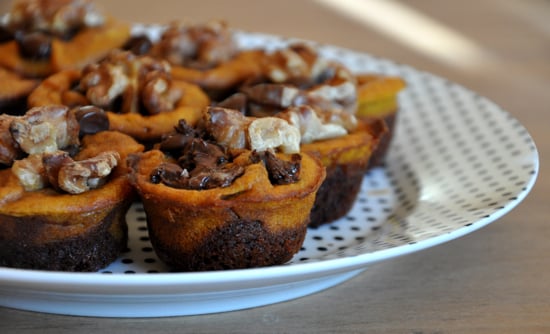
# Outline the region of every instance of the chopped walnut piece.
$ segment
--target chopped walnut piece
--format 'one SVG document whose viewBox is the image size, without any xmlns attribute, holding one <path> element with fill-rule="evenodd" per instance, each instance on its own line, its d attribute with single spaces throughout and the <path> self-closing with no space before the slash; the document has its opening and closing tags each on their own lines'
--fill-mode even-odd
<svg viewBox="0 0 550 334">
<path fill-rule="evenodd" d="M 331 111 L 338 111 L 343 110 L 351 114 L 354 114 L 356 110 L 357 92 L 357 87 L 355 83 L 350 81 L 340 81 L 342 82 L 331 84 L 324 84 L 318 85 L 306 91 L 303 96 L 304 100 L 297 104 L 306 104 L 316 106 L 324 110 Z"/>
<path fill-rule="evenodd" d="M 271 54 L 267 61 L 264 65 L 266 74 L 271 81 L 275 83 L 302 83 L 307 81 L 311 82 L 315 82 L 320 75 L 328 66 L 328 62 L 322 58 L 318 57 L 315 50 L 306 44 L 294 44 L 286 48 L 277 50 Z"/>
<path fill-rule="evenodd" d="M 300 131 L 282 118 L 270 117 L 259 118 L 247 117 L 235 110 L 216 107 L 210 107 L 205 114 L 206 120 L 205 119 L 206 131 L 221 145 L 233 149 L 237 149 L 248 148 L 252 150 L 263 151 L 270 149 L 279 149 L 285 153 L 295 153 L 299 152 L 300 137 Z"/>
<path fill-rule="evenodd" d="M 237 49 L 231 32 L 224 21 L 212 21 L 205 24 L 201 24 L 193 25 L 175 22 L 171 24 L 165 31 L 153 52 L 155 56 L 165 59 L 174 65 L 185 66 L 200 69 L 207 69 L 217 65 L 230 59 L 236 54 Z"/>
<path fill-rule="evenodd" d="M 273 117 L 265 117 L 253 120 L 248 127 L 248 133 L 250 145 L 250 149 L 258 151 L 264 151 L 270 149 L 279 149 L 284 153 L 298 153 L 300 150 L 300 132 L 297 127 L 291 125 L 284 119 Z"/>
<path fill-rule="evenodd" d="M 244 87 L 243 86 L 242 91 L 250 101 L 259 104 L 276 107 L 284 109 L 294 105 L 297 97 L 299 96 L 300 92 L 298 88 L 287 85 L 281 84 L 262 83 L 256 85 Z"/>
<path fill-rule="evenodd" d="M 74 162 L 73 160 L 67 152 L 63 151 L 57 151 L 55 152 L 42 154 L 42 162 L 45 174 L 47 178 L 49 184 L 56 190 L 60 190 L 58 177 L 59 175 L 59 171 L 63 165 Z"/>
<path fill-rule="evenodd" d="M 141 93 L 142 100 L 145 107 L 149 112 L 150 114 L 154 114 L 166 111 L 174 110 L 176 104 L 181 98 L 183 94 L 182 90 L 174 89 L 171 85 L 171 79 L 168 73 L 160 72 L 150 72 L 145 78 L 143 87 Z"/>
<path fill-rule="evenodd" d="M 350 131 L 356 128 L 357 124 L 357 120 L 353 115 L 343 112 L 338 113 L 322 111 L 322 110 L 304 105 L 303 106 L 290 108 L 276 115 L 276 116 L 286 120 L 292 125 L 299 129 L 301 136 L 301 143 L 310 143 L 319 140 L 334 138 L 346 135 Z"/>
<path fill-rule="evenodd" d="M 113 52 L 100 63 L 87 65 L 83 70 L 79 88 L 86 96 L 93 105 L 106 109 L 113 108 L 116 101 L 122 99 L 121 110 L 112 110 L 122 113 L 137 113 L 141 111 L 140 104 L 145 105 L 145 113 L 154 114 L 173 109 L 183 93 L 172 86 L 170 65 L 166 61 L 156 60 L 151 57 L 143 55 L 136 55 L 128 51 L 113 51 Z"/>
<path fill-rule="evenodd" d="M 21 119 L 17 119 L 12 122 L 10 128 L 12 135 L 22 149 L 29 154 L 37 154 L 45 152 L 52 152 L 58 149 L 56 138 L 56 133 L 55 128 L 51 123 L 43 122 L 32 124 L 29 122 Z"/>
<path fill-rule="evenodd" d="M 20 183 L 26 191 L 34 191 L 39 190 L 45 187 L 48 183 L 48 179 L 42 160 L 42 154 L 33 154 L 24 159 L 14 161 L 11 170 L 18 178 Z"/>
<path fill-rule="evenodd" d="M 55 151 L 46 153 L 32 154 L 23 159 L 14 161 L 11 171 L 18 177 L 19 181 L 26 191 L 34 191 L 42 189 L 49 185 L 58 190 L 62 190 L 72 194 L 78 194 L 101 186 L 117 165 L 121 155 L 114 151 L 109 151 L 101 153 L 95 157 L 84 160 L 74 161 L 66 151 Z"/>
<path fill-rule="evenodd" d="M 91 0 L 17 0 L 13 5 L 11 10 L 6 20 L 7 25 L 10 30 L 39 31 L 46 32 L 60 37 L 64 37 L 83 27 L 94 27 L 103 25 L 105 21 L 104 17 L 98 10 Z"/>
<path fill-rule="evenodd" d="M 123 94 L 130 84 L 123 67 L 109 64 L 91 64 L 83 69 L 80 85 L 80 88 L 86 92 L 86 96 L 92 104 L 101 108 L 109 108 L 115 99 Z"/>
<path fill-rule="evenodd" d="M 49 152 L 53 152 L 58 149 L 62 149 L 79 144 L 79 125 L 74 114 L 69 112 L 68 106 L 50 106 L 36 107 L 29 110 L 24 116 L 15 118 L 10 125 L 10 130 L 11 134 L 22 150 L 29 154 Z"/>
<path fill-rule="evenodd" d="M 246 135 L 249 124 L 251 120 L 239 112 L 231 109 L 216 107 L 210 107 L 205 114 L 206 120 L 206 129 L 211 136 L 215 138 L 216 142 L 223 146 L 233 149 L 239 149 L 246 148 L 248 144 L 247 135 Z"/>
<path fill-rule="evenodd" d="M 59 167 L 58 182 L 59 187 L 69 193 L 74 194 L 78 194 L 98 187 L 104 183 L 111 172 L 118 164 L 120 157 L 119 153 L 115 151 L 108 151 L 99 154 L 95 157 L 84 160 L 70 162 Z"/>
<path fill-rule="evenodd" d="M 295 44 L 286 48 L 278 50 L 271 54 L 264 63 L 264 73 L 272 83 L 290 85 L 300 89 L 300 94 L 292 100 L 293 105 L 297 106 L 306 104 L 318 107 L 328 111 L 337 110 L 343 110 L 349 113 L 356 113 L 357 88 L 356 79 L 349 69 L 338 63 L 324 59 L 318 55 L 314 49 L 304 44 Z"/>
</svg>

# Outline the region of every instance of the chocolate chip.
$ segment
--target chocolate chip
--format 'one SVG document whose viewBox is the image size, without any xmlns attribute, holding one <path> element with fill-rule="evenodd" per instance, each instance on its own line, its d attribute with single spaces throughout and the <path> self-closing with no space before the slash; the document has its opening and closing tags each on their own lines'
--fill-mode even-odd
<svg viewBox="0 0 550 334">
<path fill-rule="evenodd" d="M 163 137 L 162 141 L 159 144 L 159 149 L 167 153 L 174 154 L 179 156 L 184 148 L 193 141 L 194 138 L 200 137 L 200 133 L 194 128 L 188 125 L 184 120 L 180 120 L 175 128 L 175 132 L 172 133 Z"/>
<path fill-rule="evenodd" d="M 293 154 L 290 161 L 286 161 L 278 158 L 276 155 L 269 151 L 258 152 L 254 151 L 250 158 L 252 163 L 256 163 L 263 162 L 266 168 L 271 183 L 275 185 L 282 185 L 298 182 L 301 168 L 301 156 L 298 154 Z"/>
<path fill-rule="evenodd" d="M 142 55 L 147 54 L 152 47 L 153 45 L 152 41 L 146 36 L 144 35 L 137 35 L 139 36 L 134 36 L 129 39 L 128 40 L 123 47 L 123 49 L 131 52 L 136 55 Z"/>
<path fill-rule="evenodd" d="M 84 106 L 82 107 L 78 107 L 74 109 L 75 115 L 80 125 L 80 131 L 79 135 L 82 136 L 89 134 L 94 134 L 103 131 L 108 130 L 110 125 L 108 117 L 104 110 L 100 108 L 93 106 Z"/>
<path fill-rule="evenodd" d="M 168 136 L 161 141 L 159 145 L 159 149 L 165 152 L 172 152 L 181 151 L 185 146 L 193 138 L 179 133 L 175 133 Z"/>
<path fill-rule="evenodd" d="M 14 37 L 11 31 L 9 31 L 6 27 L 2 26 L 0 26 L 0 43 L 4 43 L 14 39 Z"/>
<path fill-rule="evenodd" d="M 51 55 L 51 42 L 52 40 L 50 36 L 41 32 L 35 32 L 31 33 L 16 33 L 15 37 L 18 44 L 21 57 L 28 59 L 35 60 L 43 60 L 48 59 Z"/>
<path fill-rule="evenodd" d="M 152 173 L 150 177 L 151 182 L 157 184 L 162 183 L 168 186 L 176 188 L 186 188 L 187 186 L 188 180 L 185 176 L 184 169 L 178 165 L 173 163 L 163 163 L 156 168 Z"/>
</svg>

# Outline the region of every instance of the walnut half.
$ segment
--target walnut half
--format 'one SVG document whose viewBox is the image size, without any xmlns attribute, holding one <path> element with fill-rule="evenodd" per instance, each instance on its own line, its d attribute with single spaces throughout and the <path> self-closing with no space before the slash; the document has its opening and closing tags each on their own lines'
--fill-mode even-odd
<svg viewBox="0 0 550 334">
<path fill-rule="evenodd" d="M 67 152 L 61 151 L 57 151 L 48 153 L 30 154 L 27 158 L 15 161 L 12 167 L 12 171 L 18 178 L 20 183 L 26 191 L 34 191 L 42 189 L 49 185 L 57 190 L 62 190 L 72 194 L 79 194 L 89 190 L 97 188 L 106 182 L 113 169 L 117 166 L 120 159 L 119 153 L 114 151 L 103 152 L 96 156 L 85 160 L 74 161 Z"/>
<path fill-rule="evenodd" d="M 346 135 L 357 127 L 357 120 L 354 115 L 342 111 L 338 112 L 333 112 L 325 111 L 306 105 L 288 108 L 284 111 L 277 114 L 276 116 L 286 120 L 290 124 L 299 129 L 301 136 L 301 144 L 310 143 L 319 140 L 341 137 Z"/>
<path fill-rule="evenodd" d="M 105 183 L 106 179 L 111 173 L 113 169 L 117 166 L 120 159 L 119 153 L 115 151 L 108 151 L 101 153 L 95 157 L 89 159 L 78 161 L 73 161 L 63 165 L 59 168 L 58 179 L 58 186 L 67 192 L 73 194 L 78 194 L 98 187 Z"/>
<path fill-rule="evenodd" d="M 173 110 L 184 93 L 172 85 L 171 68 L 167 61 L 157 60 L 145 55 L 139 56 L 127 51 L 115 50 L 109 56 L 99 63 L 89 65 L 84 68 L 78 89 L 84 93 L 86 97 L 93 105 L 106 109 L 113 109 L 119 100 L 123 100 L 119 110 L 111 110 L 122 113 L 134 113 L 157 114 L 161 112 Z"/>
<path fill-rule="evenodd" d="M 258 151 L 264 151 L 270 149 L 278 149 L 284 153 L 298 153 L 300 150 L 300 132 L 298 128 L 290 124 L 285 119 L 274 117 L 266 117 L 260 118 L 246 117 L 236 110 L 217 107 L 210 107 L 205 114 L 206 119 L 205 121 L 207 130 L 216 141 L 223 146 L 233 149 L 238 149 L 247 148 Z"/>
<path fill-rule="evenodd" d="M 29 110 L 24 116 L 14 118 L 10 124 L 10 133 L 15 141 L 23 151 L 29 154 L 35 154 L 47 152 L 51 152 L 71 146 L 79 144 L 79 125 L 74 113 L 69 112 L 69 107 L 52 105 L 50 106 L 36 107 Z"/>
<path fill-rule="evenodd" d="M 74 30 L 84 27 L 95 27 L 103 25 L 105 21 L 105 17 L 101 14 L 91 0 L 51 0 L 47 1 L 39 0 L 19 0 L 14 2 L 13 6 L 7 18 L 7 26 L 12 30 L 42 31 L 58 36 L 63 37 L 69 34 Z"/>
</svg>

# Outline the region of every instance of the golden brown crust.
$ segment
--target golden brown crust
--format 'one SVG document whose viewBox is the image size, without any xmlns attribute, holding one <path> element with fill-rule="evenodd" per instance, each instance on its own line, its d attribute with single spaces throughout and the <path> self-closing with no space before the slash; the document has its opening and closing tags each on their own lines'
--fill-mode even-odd
<svg viewBox="0 0 550 334">
<path fill-rule="evenodd" d="M 18 74 L 10 70 L 0 67 L 0 113 L 17 114 L 22 114 L 24 109 L 26 111 L 26 100 L 28 96 L 40 82 L 39 80 L 25 78 Z"/>
<path fill-rule="evenodd" d="M 172 74 L 174 78 L 194 83 L 207 90 L 220 91 L 231 89 L 249 78 L 259 76 L 262 70 L 261 63 L 264 56 L 264 51 L 260 50 L 246 50 L 240 52 L 232 59 L 213 68 L 205 70 L 196 69 L 180 66 L 172 65 Z"/>
<path fill-rule="evenodd" d="M 233 235 L 234 239 L 227 238 L 227 232 L 235 228 L 234 224 L 253 222 L 260 222 L 261 228 L 253 224 L 248 225 L 263 233 L 256 236 L 256 240 L 264 239 L 269 240 L 275 236 L 279 238 L 291 231 L 299 231 L 294 238 L 298 241 L 303 238 L 309 218 L 309 213 L 315 197 L 315 193 L 325 177 L 324 169 L 318 160 L 306 154 L 302 156 L 301 178 L 297 183 L 281 186 L 272 185 L 262 164 L 254 164 L 247 166 L 243 175 L 238 178 L 228 187 L 205 190 L 189 190 L 172 188 L 165 185 L 150 183 L 150 176 L 154 168 L 165 161 L 164 153 L 154 150 L 143 154 L 134 168 L 133 181 L 142 199 L 146 213 L 153 245 L 160 245 L 165 253 L 170 249 L 170 254 L 161 255 L 170 264 L 178 257 L 206 256 L 200 253 L 205 249 L 205 240 L 212 240 L 212 236 L 219 233 L 225 236 L 223 240 L 223 248 L 227 253 L 233 243 L 246 244 L 245 239 L 239 240 L 239 235 Z M 273 252 L 271 259 L 287 258 L 299 250 L 302 242 L 296 242 L 291 249 L 284 247 L 277 249 L 265 249 L 265 252 Z M 216 262 L 212 254 L 211 264 L 205 263 L 195 268 L 179 264 L 179 270 L 217 269 L 227 267 L 228 263 Z M 269 263 L 246 262 L 242 267 L 279 264 L 283 262 Z M 235 263 L 242 263 L 236 258 L 246 255 L 242 253 L 233 253 Z M 274 254 L 284 250 L 285 254 Z"/>
<path fill-rule="evenodd" d="M 9 99 L 19 98 L 26 95 L 30 94 L 33 89 L 38 85 L 39 81 L 37 80 L 24 78 L 19 75 L 18 74 L 0 67 L 0 102 Z"/>
<path fill-rule="evenodd" d="M 116 130 L 127 134 L 141 141 L 145 142 L 158 140 L 163 135 L 172 131 L 175 123 L 181 119 L 185 119 L 189 124 L 194 125 L 202 116 L 202 111 L 210 102 L 208 96 L 197 86 L 193 84 L 180 81 L 173 81 L 174 86 L 184 91 L 183 96 L 178 102 L 175 109 L 171 111 L 163 112 L 153 115 L 144 115 L 137 113 L 120 114 L 112 111 L 107 112 L 111 130 Z"/>
</svg>

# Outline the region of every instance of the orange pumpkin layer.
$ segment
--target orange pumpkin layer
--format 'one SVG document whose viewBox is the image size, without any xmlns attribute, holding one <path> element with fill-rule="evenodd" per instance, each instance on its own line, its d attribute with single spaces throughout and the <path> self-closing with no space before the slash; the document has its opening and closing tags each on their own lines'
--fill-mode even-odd
<svg viewBox="0 0 550 334">
<path fill-rule="evenodd" d="M 264 51 L 258 50 L 246 50 L 240 52 L 232 59 L 213 68 L 204 70 L 196 69 L 180 66 L 172 65 L 172 74 L 175 79 L 183 80 L 197 84 L 207 91 L 212 91 L 216 92 L 223 91 L 233 88 L 247 79 L 257 77 L 261 72 L 261 62 L 264 56 Z"/>
<path fill-rule="evenodd" d="M 378 147 L 373 154 L 369 164 L 369 168 L 383 165 L 388 150 L 394 133 L 397 115 L 399 109 L 398 100 L 398 93 L 406 87 L 406 83 L 402 78 L 396 77 L 373 74 L 357 75 L 358 91 L 358 105 L 357 116 L 368 122 L 376 122 L 383 119 L 388 129 L 388 131 L 380 141 Z"/>
</svg>

